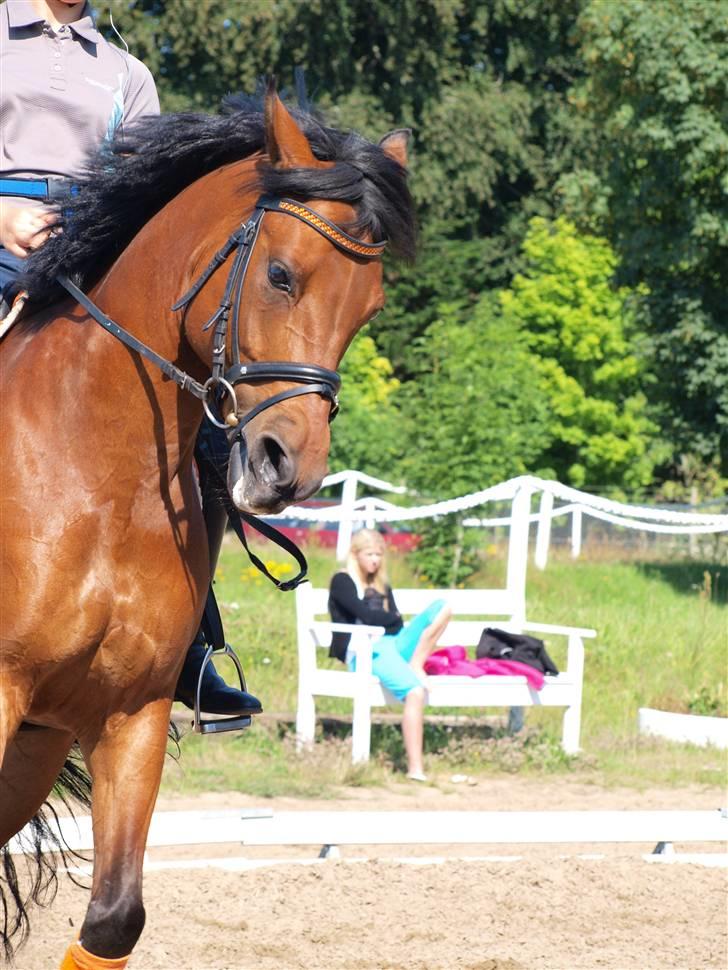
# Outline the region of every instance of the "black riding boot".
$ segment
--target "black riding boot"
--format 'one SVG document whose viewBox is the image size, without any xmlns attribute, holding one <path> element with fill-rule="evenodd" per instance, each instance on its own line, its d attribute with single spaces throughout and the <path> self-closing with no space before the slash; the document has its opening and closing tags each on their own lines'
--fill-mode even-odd
<svg viewBox="0 0 728 970">
<path fill-rule="evenodd" d="M 263 711 L 260 701 L 249 693 L 227 685 L 210 662 L 205 669 L 200 692 L 200 708 L 203 713 L 234 716 L 245 716 L 259 714 Z M 199 632 L 188 651 L 178 682 L 174 698 L 194 710 L 196 694 L 200 672 L 207 648 L 201 633 Z"/>
<path fill-rule="evenodd" d="M 205 419 L 198 435 L 195 452 L 198 467 L 204 519 L 207 527 L 211 580 L 214 574 L 227 520 L 227 514 L 215 492 L 215 483 L 205 464 L 212 460 L 225 467 L 228 459 L 227 443 L 224 435 Z M 256 697 L 240 689 L 228 686 L 215 669 L 212 663 L 208 663 L 203 676 L 200 694 L 200 711 L 209 714 L 234 715 L 242 716 L 258 714 L 262 711 L 261 703 Z M 177 685 L 175 699 L 194 709 L 195 699 L 200 672 L 207 648 L 201 628 L 189 648 Z"/>
</svg>

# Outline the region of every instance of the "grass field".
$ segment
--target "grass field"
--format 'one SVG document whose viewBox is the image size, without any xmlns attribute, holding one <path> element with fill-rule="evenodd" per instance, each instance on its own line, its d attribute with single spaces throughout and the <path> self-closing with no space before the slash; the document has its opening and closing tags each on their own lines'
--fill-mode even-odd
<svg viewBox="0 0 728 970">
<path fill-rule="evenodd" d="M 722 784 L 726 777 L 726 753 L 643 739 L 637 735 L 637 709 L 642 706 L 705 714 L 728 714 L 726 661 L 728 657 L 728 570 L 708 563 L 689 561 L 643 561 L 571 560 L 556 555 L 543 573 L 532 568 L 527 582 L 529 619 L 596 628 L 598 639 L 587 641 L 581 755 L 567 758 L 558 747 L 560 711 L 528 709 L 526 731 L 513 738 L 497 727 L 505 711 L 476 712 L 475 723 L 455 727 L 428 722 L 425 741 L 427 769 L 433 779 L 456 771 L 484 775 L 501 772 L 568 773 L 602 784 L 645 786 L 656 784 Z M 167 766 L 162 791 L 242 790 L 257 795 L 291 794 L 326 797 L 339 784 L 385 784 L 403 765 L 403 751 L 398 724 L 374 725 L 371 763 L 352 768 L 347 726 L 329 727 L 310 754 L 295 753 L 292 729 L 296 706 L 297 667 L 293 594 L 279 592 L 250 565 L 241 547 L 225 542 L 215 585 L 229 639 L 242 658 L 251 691 L 263 700 L 265 711 L 281 717 L 259 720 L 249 732 L 202 738 L 188 735 L 183 739 L 181 761 Z M 494 550 L 468 585 L 475 588 L 502 584 L 503 558 Z M 308 548 L 310 575 L 316 585 L 326 584 L 336 566 L 332 553 Z M 414 585 L 406 556 L 390 556 L 390 576 L 394 586 Z M 351 714 L 348 701 L 322 698 L 317 710 L 322 714 Z M 272 545 L 257 549 L 282 576 L 290 569 Z M 555 643 L 546 645 L 560 667 L 565 661 Z"/>
</svg>

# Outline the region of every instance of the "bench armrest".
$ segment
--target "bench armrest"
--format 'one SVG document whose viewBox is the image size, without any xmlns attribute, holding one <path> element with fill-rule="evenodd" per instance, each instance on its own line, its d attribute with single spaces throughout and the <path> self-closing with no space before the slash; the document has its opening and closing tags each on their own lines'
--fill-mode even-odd
<svg viewBox="0 0 728 970">
<path fill-rule="evenodd" d="M 381 626 L 373 626 L 361 624 L 350 624 L 321 621 L 315 621 L 310 624 L 309 629 L 315 644 L 319 647 L 329 647 L 332 633 L 364 634 L 366 639 L 362 638 L 361 646 L 356 653 L 363 653 L 372 642 L 385 634 L 385 628 Z M 367 651 L 371 654 L 371 650 Z"/>
<path fill-rule="evenodd" d="M 311 628 L 320 627 L 322 631 L 350 633 L 364 633 L 370 637 L 384 635 L 386 629 L 382 626 L 378 626 L 361 624 L 351 624 L 327 622 L 316 622 Z"/>
<path fill-rule="evenodd" d="M 566 636 L 577 635 L 584 638 L 593 638 L 597 636 L 597 631 L 587 628 L 579 628 L 567 626 L 546 624 L 538 624 L 527 622 L 519 625 L 520 629 L 556 635 L 562 635 Z"/>
</svg>

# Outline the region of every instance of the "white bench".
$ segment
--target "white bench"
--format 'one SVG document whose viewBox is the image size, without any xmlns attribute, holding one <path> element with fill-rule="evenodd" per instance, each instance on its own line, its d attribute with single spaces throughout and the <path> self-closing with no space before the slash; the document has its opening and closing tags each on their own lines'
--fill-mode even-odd
<svg viewBox="0 0 728 970">
<path fill-rule="evenodd" d="M 525 622 L 522 598 L 506 590 L 453 590 L 397 589 L 394 596 L 404 618 L 414 616 L 435 599 L 442 598 L 451 606 L 453 616 L 437 646 L 462 645 L 471 647 L 477 644 L 484 626 L 494 626 L 514 632 L 535 633 L 543 638 L 566 637 L 568 641 L 566 670 L 548 678 L 539 692 L 531 688 L 524 676 L 484 676 L 476 678 L 453 676 L 429 676 L 426 683 L 428 706 L 445 708 L 514 707 L 540 706 L 563 707 L 562 748 L 570 754 L 579 750 L 584 653 L 583 639 L 597 636 L 594 630 Z M 353 705 L 352 761 L 356 763 L 370 758 L 371 708 L 398 703 L 371 672 L 371 643 L 383 634 L 383 628 L 330 623 L 328 616 L 328 590 L 305 583 L 296 588 L 296 599 L 299 672 L 296 730 L 298 747 L 312 744 L 315 733 L 315 697 L 320 696 L 352 698 Z M 335 631 L 359 633 L 356 672 L 337 662 L 337 669 L 321 668 L 317 661 L 317 650 L 329 648 L 331 635 Z"/>
</svg>

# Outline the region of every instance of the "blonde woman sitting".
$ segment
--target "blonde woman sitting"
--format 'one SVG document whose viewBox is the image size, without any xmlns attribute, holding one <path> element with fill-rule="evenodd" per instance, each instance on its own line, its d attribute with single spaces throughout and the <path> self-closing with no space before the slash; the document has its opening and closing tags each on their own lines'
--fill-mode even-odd
<svg viewBox="0 0 728 970">
<path fill-rule="evenodd" d="M 384 540 L 378 532 L 364 529 L 354 534 L 345 569 L 335 574 L 331 581 L 329 593 L 329 610 L 333 623 L 359 623 L 384 627 L 386 632 L 372 647 L 372 670 L 383 686 L 404 703 L 402 730 L 408 766 L 408 778 L 419 781 L 427 780 L 423 769 L 423 732 L 425 699 L 424 678 L 424 663 L 434 649 L 451 616 L 450 607 L 441 599 L 436 600 L 405 625 L 397 608 L 391 586 L 387 582 Z M 330 654 L 356 670 L 356 657 L 351 644 L 351 634 L 335 633 L 332 639 Z"/>
</svg>

